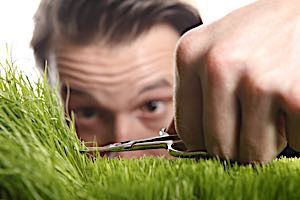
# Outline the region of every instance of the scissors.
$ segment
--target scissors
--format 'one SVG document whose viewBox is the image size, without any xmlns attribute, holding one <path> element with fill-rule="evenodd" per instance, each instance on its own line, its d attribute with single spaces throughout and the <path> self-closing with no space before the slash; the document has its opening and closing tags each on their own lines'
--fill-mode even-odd
<svg viewBox="0 0 300 200">
<path fill-rule="evenodd" d="M 79 151 L 82 153 L 95 152 L 116 152 L 133 151 L 137 150 L 158 149 L 166 149 L 171 156 L 185 158 L 207 158 L 211 157 L 207 152 L 201 151 L 187 151 L 178 135 L 175 135 L 167 133 L 165 127 L 159 131 L 159 136 L 142 139 L 126 141 L 118 143 L 113 143 L 105 146 L 97 147 L 87 147 Z"/>
</svg>

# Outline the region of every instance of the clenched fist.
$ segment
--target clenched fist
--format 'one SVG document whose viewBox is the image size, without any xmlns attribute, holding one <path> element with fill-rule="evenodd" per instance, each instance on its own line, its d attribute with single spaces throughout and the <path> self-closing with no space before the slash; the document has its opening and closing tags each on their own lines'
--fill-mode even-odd
<svg viewBox="0 0 300 200">
<path fill-rule="evenodd" d="M 233 12 L 222 19 L 211 24 L 194 29 L 183 36 L 177 48 L 176 61 L 175 123 L 176 131 L 184 141 L 189 150 L 205 150 L 213 155 L 217 155 L 223 158 L 244 162 L 268 162 L 278 155 L 288 143 L 293 149 L 300 150 L 300 0 L 262 0 Z"/>
</svg>

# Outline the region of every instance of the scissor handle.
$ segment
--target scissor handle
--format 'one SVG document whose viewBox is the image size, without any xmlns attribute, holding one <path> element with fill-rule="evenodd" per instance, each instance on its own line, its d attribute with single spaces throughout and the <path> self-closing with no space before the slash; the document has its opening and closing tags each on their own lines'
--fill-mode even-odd
<svg viewBox="0 0 300 200">
<path fill-rule="evenodd" d="M 173 142 L 168 144 L 167 149 L 170 155 L 175 157 L 188 158 L 209 158 L 211 157 L 207 152 L 203 151 L 187 151 L 186 147 L 185 147 L 183 142 L 179 137 L 178 135 L 174 135 L 177 137 L 177 140 L 173 140 Z M 164 128 L 160 130 L 160 135 L 166 135 L 173 136 L 168 133 L 167 133 L 165 128 Z M 178 148 L 181 144 L 181 148 L 182 149 Z M 176 147 L 177 145 L 177 149 Z"/>
<path fill-rule="evenodd" d="M 208 152 L 202 151 L 189 151 L 183 150 L 185 151 L 179 150 L 174 148 L 175 143 L 168 145 L 168 151 L 171 156 L 182 158 L 208 158 L 213 157 L 207 153 Z"/>
</svg>

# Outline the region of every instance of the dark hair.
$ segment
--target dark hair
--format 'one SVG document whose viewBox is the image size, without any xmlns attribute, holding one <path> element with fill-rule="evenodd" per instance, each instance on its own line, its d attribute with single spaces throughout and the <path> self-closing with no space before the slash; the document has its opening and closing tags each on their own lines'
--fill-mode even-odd
<svg viewBox="0 0 300 200">
<path fill-rule="evenodd" d="M 48 58 L 50 50 L 55 44 L 56 38 L 65 38 L 73 42 L 85 44 L 97 40 L 102 40 L 110 44 L 117 44 L 134 40 L 138 36 L 152 28 L 155 24 L 164 23 L 171 26 L 181 35 L 188 30 L 198 25 L 202 24 L 201 18 L 196 10 L 190 6 L 175 0 L 42 0 L 34 18 L 35 24 L 31 45 L 34 51 L 35 57 L 38 65 L 44 69 L 45 62 Z"/>
</svg>

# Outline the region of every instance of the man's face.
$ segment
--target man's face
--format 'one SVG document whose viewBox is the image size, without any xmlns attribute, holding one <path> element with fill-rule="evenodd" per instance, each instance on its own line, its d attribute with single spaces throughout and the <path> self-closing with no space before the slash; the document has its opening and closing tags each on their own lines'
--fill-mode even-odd
<svg viewBox="0 0 300 200">
<path fill-rule="evenodd" d="M 79 138 L 86 142 L 91 142 L 96 141 L 99 146 L 111 143 L 135 139 L 141 139 L 147 137 L 157 136 L 160 129 L 167 126 L 172 117 L 172 113 L 173 55 L 174 49 L 179 36 L 172 28 L 166 25 L 156 25 L 148 32 L 144 34 L 131 43 L 126 43 L 114 46 L 96 44 L 82 45 L 78 45 L 68 42 L 62 42 L 56 50 L 56 59 L 62 88 L 61 92 L 64 99 L 69 112 L 73 111 L 75 115 L 76 128 Z M 163 155 L 167 152 L 163 150 L 149 150 L 145 151 L 137 151 L 122 153 L 114 153 L 106 154 L 109 156 L 116 156 L 127 157 L 147 155 Z"/>
</svg>

